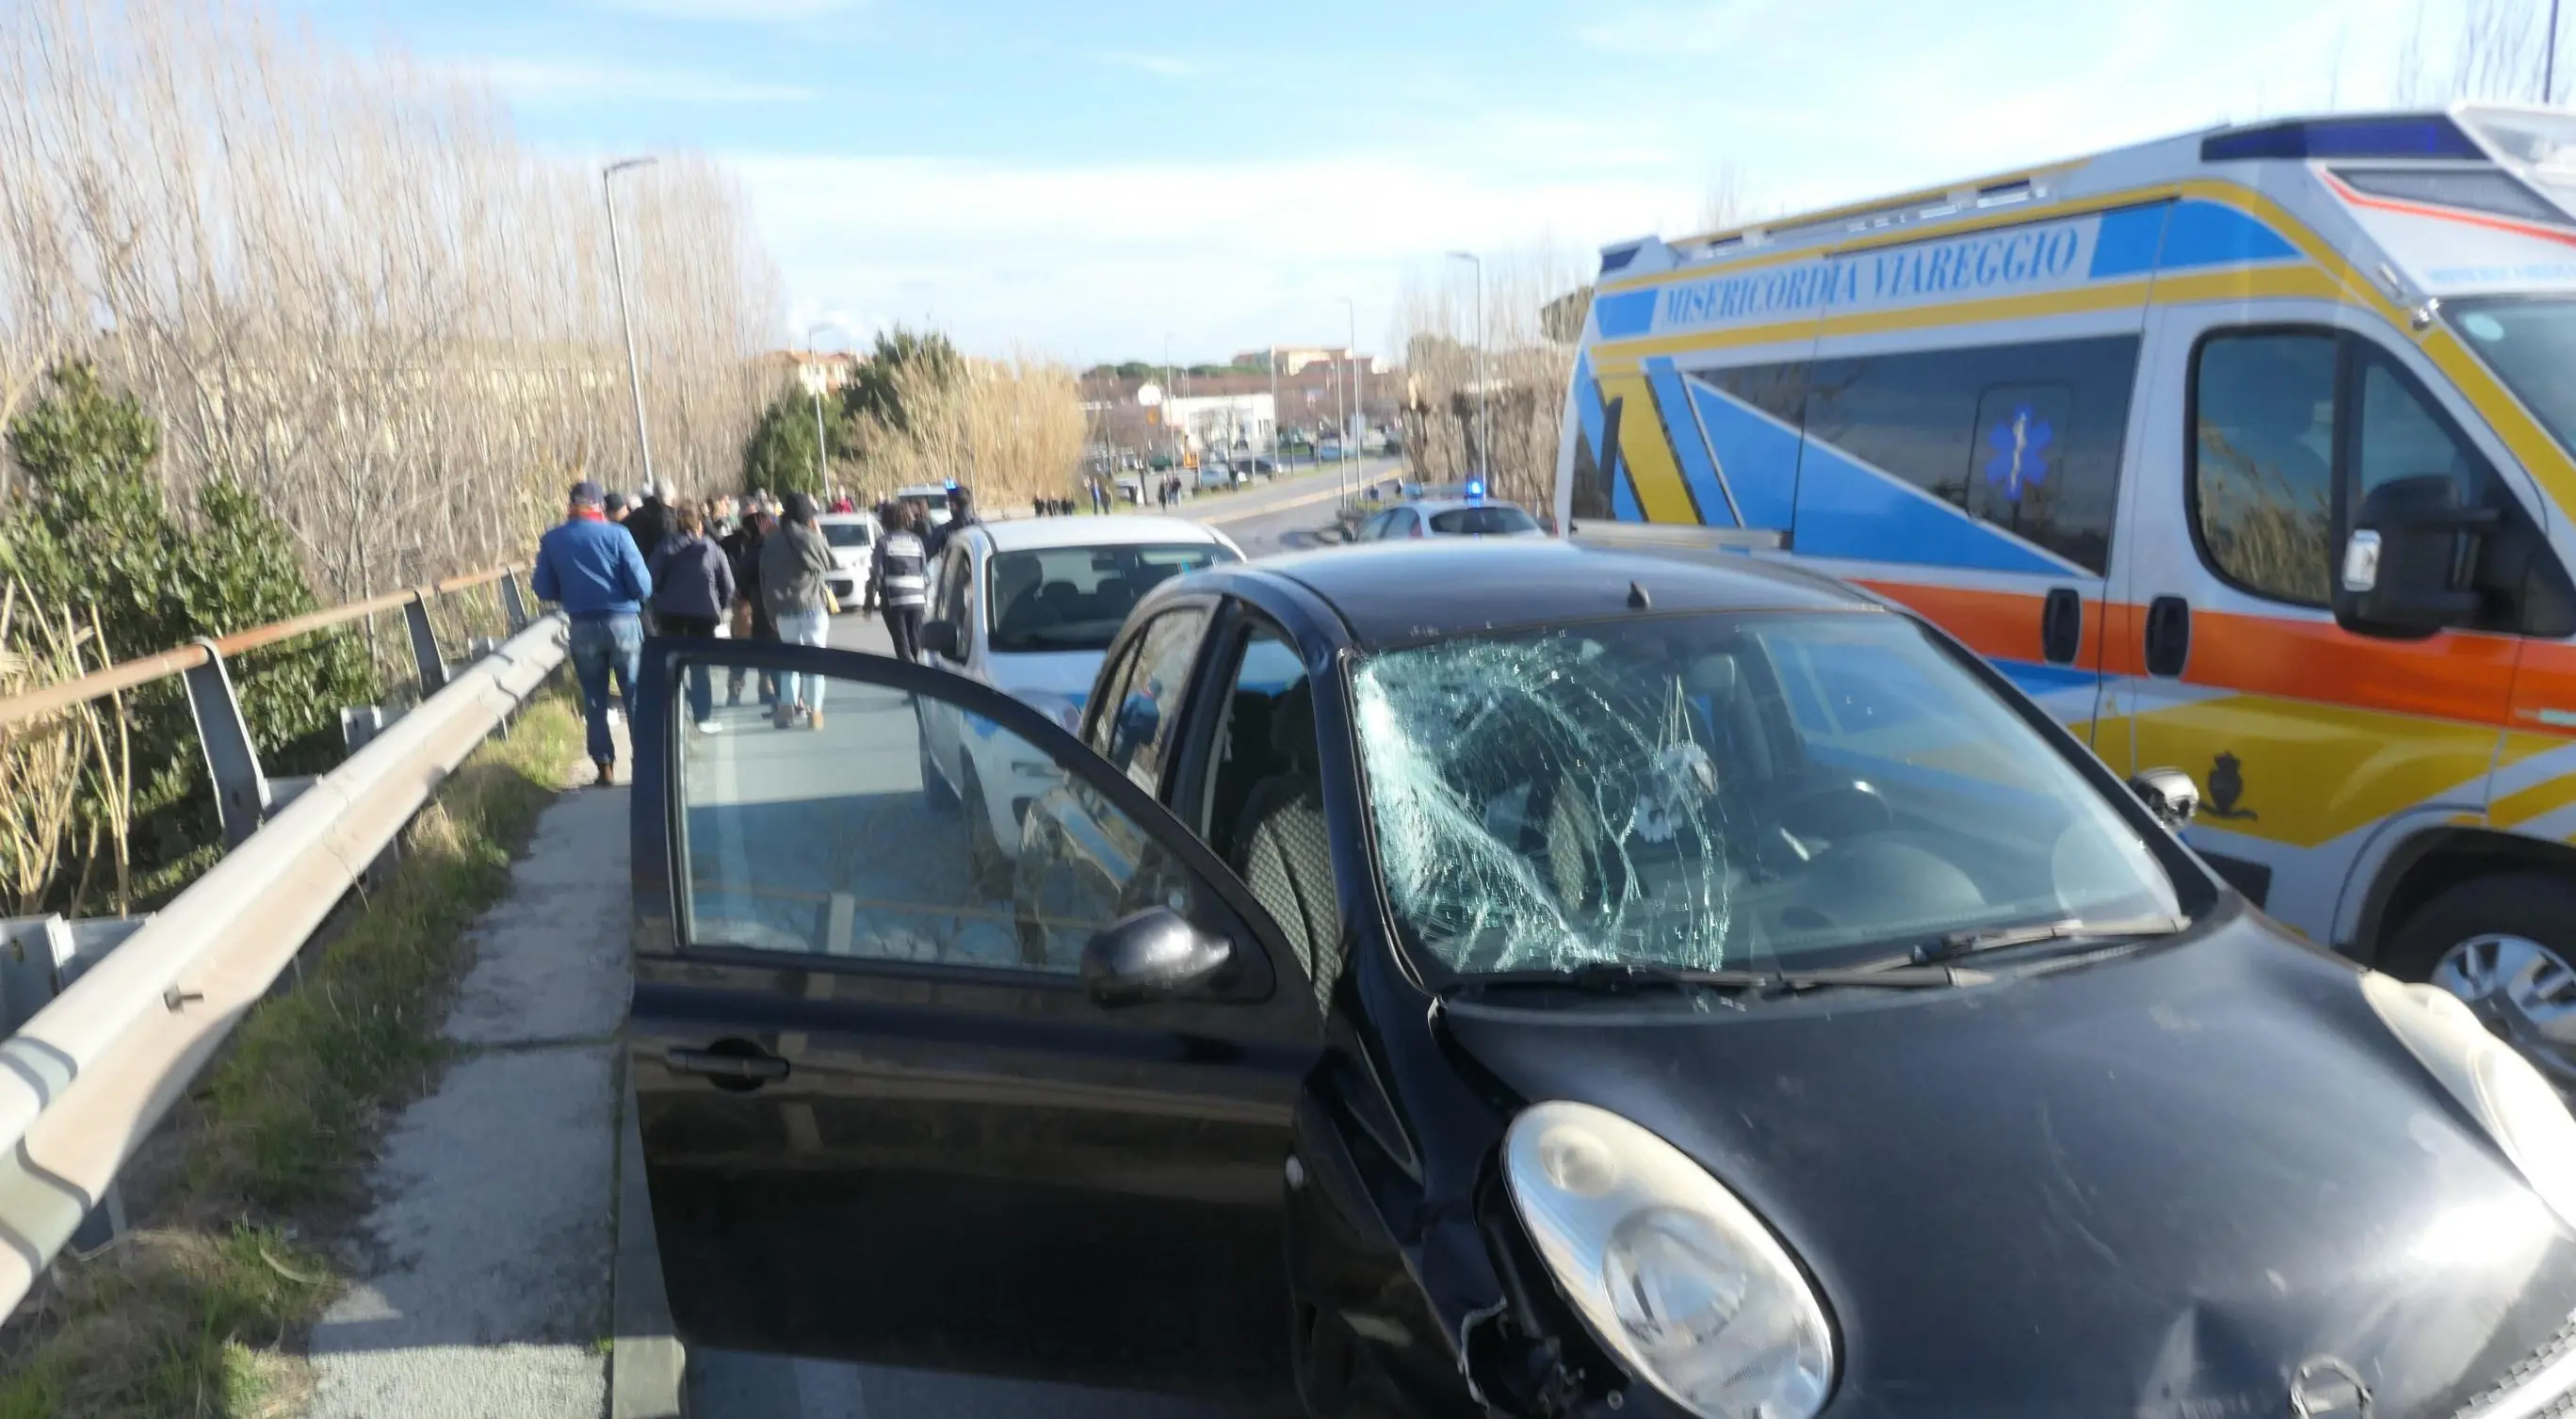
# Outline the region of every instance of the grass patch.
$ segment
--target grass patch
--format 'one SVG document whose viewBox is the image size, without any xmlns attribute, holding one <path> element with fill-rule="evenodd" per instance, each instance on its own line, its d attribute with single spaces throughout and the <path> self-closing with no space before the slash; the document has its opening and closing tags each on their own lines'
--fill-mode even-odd
<svg viewBox="0 0 2576 1419">
<path fill-rule="evenodd" d="M 510 861 L 579 754 L 582 725 L 567 699 L 550 694 L 530 703 L 507 740 L 488 741 L 456 772 L 404 834 L 401 864 L 334 938 L 297 990 L 263 1003 L 246 1018 L 191 1094 L 169 1196 L 150 1203 L 150 1222 L 92 1257 L 59 1260 L 31 1303 L 0 1337 L 0 1419 L 256 1419 L 295 1412 L 308 1386 L 299 1341 L 343 1280 L 327 1255 L 294 1242 L 300 1217 L 348 1205 L 389 1110 L 421 1092 L 447 1053 L 437 1031 L 470 955 L 462 932 L 508 889 Z"/>
</svg>

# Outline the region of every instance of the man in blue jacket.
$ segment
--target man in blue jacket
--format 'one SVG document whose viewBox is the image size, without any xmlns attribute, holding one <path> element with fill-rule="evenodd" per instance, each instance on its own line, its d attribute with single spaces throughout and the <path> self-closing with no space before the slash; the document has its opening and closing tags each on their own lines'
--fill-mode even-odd
<svg viewBox="0 0 2576 1419">
<path fill-rule="evenodd" d="M 567 519 L 542 536 L 532 578 L 538 599 L 559 604 L 570 618 L 570 652 L 584 700 L 588 751 L 603 787 L 615 782 L 615 751 L 608 720 L 609 681 L 614 671 L 621 699 L 633 708 L 643 634 L 640 611 L 652 588 L 648 571 L 633 536 L 603 515 L 603 491 L 597 482 L 584 480 L 571 486 Z"/>
</svg>

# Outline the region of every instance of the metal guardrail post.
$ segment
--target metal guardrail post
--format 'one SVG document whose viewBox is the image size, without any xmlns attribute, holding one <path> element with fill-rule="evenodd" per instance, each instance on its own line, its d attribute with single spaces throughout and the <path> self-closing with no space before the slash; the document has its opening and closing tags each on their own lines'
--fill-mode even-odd
<svg viewBox="0 0 2576 1419">
<path fill-rule="evenodd" d="M 140 929 L 150 917 L 69 920 L 55 913 L 39 917 L 0 919 L 0 1023 L 11 1035 L 116 946 Z M 105 1245 L 129 1229 L 120 1188 L 111 1185 L 71 1233 L 68 1246 L 83 1253 Z"/>
<path fill-rule="evenodd" d="M 270 790 L 242 715 L 224 661 L 212 639 L 200 637 L 195 643 L 206 649 L 207 661 L 182 672 L 194 721 L 213 784 L 219 820 L 228 848 L 240 846 L 263 821 L 270 805 Z"/>
<path fill-rule="evenodd" d="M 531 619 L 528 607 L 516 571 L 505 571 L 498 582 L 509 635 L 514 636 L 526 628 Z"/>
<path fill-rule="evenodd" d="M 405 605 L 405 615 L 418 671 L 421 696 L 424 700 L 437 693 L 448 682 L 447 668 L 437 645 L 433 627 L 429 617 L 429 600 L 435 593 L 434 589 L 424 587 Z"/>
</svg>

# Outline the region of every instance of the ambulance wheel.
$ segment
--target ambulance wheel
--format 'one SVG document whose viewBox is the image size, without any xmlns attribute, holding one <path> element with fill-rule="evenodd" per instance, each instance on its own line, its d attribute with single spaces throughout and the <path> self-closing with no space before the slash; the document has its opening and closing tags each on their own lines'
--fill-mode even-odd
<svg viewBox="0 0 2576 1419">
<path fill-rule="evenodd" d="M 2528 871 L 2458 882 L 2425 903 L 2398 927 L 2381 956 L 2385 968 L 2402 979 L 2433 983 L 2465 1002 L 2495 1034 L 2512 1044 L 2563 1088 L 2576 1089 L 2576 967 L 2576 881 Z"/>
</svg>

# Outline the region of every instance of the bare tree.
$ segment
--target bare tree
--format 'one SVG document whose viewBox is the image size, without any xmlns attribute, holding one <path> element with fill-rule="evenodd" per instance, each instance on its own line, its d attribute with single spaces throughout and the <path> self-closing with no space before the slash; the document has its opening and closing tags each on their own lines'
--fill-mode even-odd
<svg viewBox="0 0 2576 1419">
<path fill-rule="evenodd" d="M 0 17 L 0 227 L 0 416 L 58 359 L 81 354 L 141 398 L 163 426 L 165 476 L 180 490 L 216 474 L 238 479 L 281 514 L 327 593 L 350 598 L 523 552 L 576 473 L 631 487 L 640 480 L 595 169 L 526 150 L 491 94 L 391 54 L 355 54 L 283 25 L 256 0 L 23 0 Z M 683 154 L 621 181 L 649 422 L 667 476 L 693 488 L 728 482 L 767 390 L 752 360 L 777 327 L 779 287 L 732 180 L 712 164 Z"/>
<path fill-rule="evenodd" d="M 1575 351 L 1573 330 L 1547 318 L 1547 307 L 1581 286 L 1575 259 L 1552 243 L 1542 242 L 1485 260 L 1485 382 L 1477 384 L 1475 298 L 1450 269 L 1418 271 L 1407 279 L 1399 296 L 1396 334 L 1404 352 L 1405 394 L 1403 420 L 1407 457 L 1419 478 L 1432 483 L 1456 482 L 1465 476 L 1482 394 L 1490 413 L 1493 445 L 1487 460 L 1493 492 L 1539 509 L 1551 501 L 1556 459 Z"/>
<path fill-rule="evenodd" d="M 2410 40 L 2398 68 L 2396 97 L 2401 104 L 2439 104 L 2461 99 L 2529 103 L 2551 103 L 2547 0 L 2419 0 L 2414 12 Z"/>
</svg>

